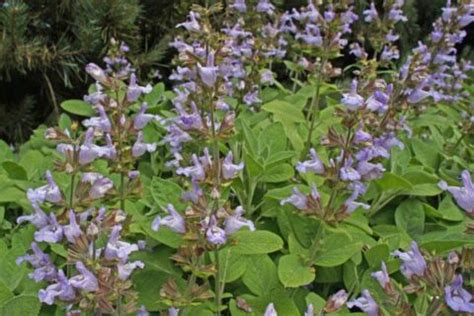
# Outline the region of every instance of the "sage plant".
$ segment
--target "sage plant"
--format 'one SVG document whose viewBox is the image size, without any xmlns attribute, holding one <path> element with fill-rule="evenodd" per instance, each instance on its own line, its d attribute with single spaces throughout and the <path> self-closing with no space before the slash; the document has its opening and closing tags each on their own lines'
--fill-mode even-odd
<svg viewBox="0 0 474 316">
<path fill-rule="evenodd" d="M 52 128 L 47 130 L 45 137 L 57 143 L 57 150 L 61 157 L 55 164 L 56 172 L 62 172 L 71 179 L 68 188 L 60 188 L 56 183 L 51 172 L 46 173 L 47 185 L 28 190 L 28 198 L 34 210 L 34 214 L 18 217 L 18 223 L 31 222 L 36 228 L 31 253 L 17 259 L 18 264 L 28 261 L 35 270 L 29 276 L 37 282 L 46 281 L 49 285 L 38 293 L 39 301 L 50 305 L 54 303 L 63 307 L 69 315 L 80 315 L 84 312 L 95 315 L 101 314 L 127 315 L 138 310 L 136 303 L 137 297 L 129 277 L 135 269 L 144 267 L 143 261 L 130 261 L 130 254 L 139 250 L 139 244 L 124 241 L 128 217 L 125 211 L 125 199 L 140 195 L 139 173 L 134 169 L 137 158 L 147 152 L 154 152 L 156 145 L 144 143 L 142 129 L 150 120 L 160 120 L 156 116 L 146 113 L 146 104 L 142 103 L 139 111 L 135 114 L 131 111 L 131 106 L 139 104 L 140 96 L 151 91 L 151 86 L 139 87 L 134 71 L 124 55 L 129 49 L 126 45 L 114 42 L 113 48 L 104 60 L 108 68 L 103 69 L 94 64 L 87 65 L 86 70 L 96 81 L 95 90 L 84 98 L 97 112 L 98 116 L 85 119 L 82 124 L 86 130 L 83 134 L 77 123 L 66 129 Z M 97 160 L 106 160 L 111 174 L 101 174 L 96 168 Z M 59 254 L 66 258 L 53 260 L 51 255 L 44 252 L 47 247 L 51 249 L 64 249 Z M 119 175 L 118 185 L 112 180 L 115 172 Z"/>
</svg>

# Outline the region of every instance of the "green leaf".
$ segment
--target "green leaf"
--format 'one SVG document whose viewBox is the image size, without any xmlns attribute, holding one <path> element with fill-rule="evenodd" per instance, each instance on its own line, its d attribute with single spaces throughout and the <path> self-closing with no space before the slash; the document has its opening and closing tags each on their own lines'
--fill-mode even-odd
<svg viewBox="0 0 474 316">
<path fill-rule="evenodd" d="M 175 252 L 176 250 L 164 247 L 159 247 L 156 251 L 150 252 L 141 251 L 133 253 L 130 257 L 134 260 L 139 260 L 143 262 L 148 270 L 158 271 L 167 275 L 171 275 L 180 276 L 181 274 L 179 269 L 173 263 L 170 258 Z"/>
<path fill-rule="evenodd" d="M 7 301 L 6 301 L 1 309 L 0 315 L 17 316 L 26 316 L 24 315 L 32 316 L 39 315 L 41 305 L 36 295 L 20 295 L 14 297 Z"/>
<path fill-rule="evenodd" d="M 261 181 L 269 183 L 276 183 L 284 181 L 289 179 L 294 176 L 294 171 L 293 167 L 289 164 L 285 163 L 281 164 L 279 164 L 272 167 L 268 169 L 265 169 L 264 175 L 262 176 Z"/>
<path fill-rule="evenodd" d="M 451 197 L 447 195 L 441 202 L 438 207 L 438 210 L 441 215 L 443 219 L 450 221 L 462 221 L 464 217 L 463 213 L 459 208 L 453 201 Z"/>
<path fill-rule="evenodd" d="M 145 96 L 145 103 L 146 101 L 149 107 L 154 107 L 160 100 L 165 90 L 165 88 L 164 84 L 160 82 L 153 87 L 152 91 Z"/>
<path fill-rule="evenodd" d="M 297 287 L 305 285 L 311 283 L 315 278 L 315 269 L 304 262 L 301 257 L 295 254 L 290 254 L 281 257 L 279 261 L 278 268 L 278 275 L 280 280 L 285 287 Z"/>
<path fill-rule="evenodd" d="M 161 289 L 163 285 L 169 277 L 168 275 L 160 271 L 147 269 L 145 265 L 145 270 L 139 270 L 132 274 L 132 278 L 134 286 L 138 293 L 138 301 L 139 305 L 145 305 L 148 311 L 156 311 L 164 307 L 160 303 L 160 299 L 159 294 Z"/>
<path fill-rule="evenodd" d="M 259 148 L 260 153 L 264 148 L 268 148 L 270 151 L 270 153 L 277 153 L 285 150 L 287 146 L 287 139 L 282 135 L 285 135 L 285 131 L 282 124 L 279 122 L 275 122 L 277 123 L 270 124 L 261 132 L 258 138 Z"/>
<path fill-rule="evenodd" d="M 240 122 L 242 126 L 242 130 L 244 137 L 245 142 L 245 146 L 249 152 L 249 154 L 257 155 L 258 153 L 258 140 L 255 134 L 245 121 L 241 120 L 237 121 Z"/>
<path fill-rule="evenodd" d="M 353 241 L 348 235 L 341 233 L 331 233 L 322 239 L 321 246 L 317 253 L 316 258 L 314 262 L 317 266 L 330 267 L 334 267 L 342 264 L 348 260 L 361 249 L 363 243 Z"/>
<path fill-rule="evenodd" d="M 224 248 L 219 251 L 219 266 L 222 268 L 218 271 L 221 275 L 221 280 L 227 283 L 232 282 L 238 279 L 243 275 L 247 268 L 248 261 L 248 257 L 243 255 L 237 254 L 230 249 L 232 248 Z"/>
<path fill-rule="evenodd" d="M 403 192 L 401 193 L 407 195 L 420 196 L 435 196 L 441 193 L 442 191 L 438 186 L 437 184 L 423 183 L 425 184 L 419 184 L 415 185 L 409 190 Z"/>
<path fill-rule="evenodd" d="M 13 160 L 14 158 L 13 152 L 12 151 L 7 143 L 2 140 L 0 140 L 0 162 L 4 161 L 5 160 Z"/>
<path fill-rule="evenodd" d="M 61 108 L 67 112 L 80 116 L 91 117 L 91 116 L 95 116 L 96 112 L 92 107 L 92 105 L 82 100 L 76 99 L 72 99 L 74 100 L 67 100 L 63 102 L 60 104 Z"/>
<path fill-rule="evenodd" d="M 409 190 L 412 188 L 412 184 L 407 180 L 403 178 L 402 177 L 389 172 L 386 172 L 381 179 L 375 181 L 375 183 L 379 186 L 382 191 L 393 190 Z"/>
<path fill-rule="evenodd" d="M 461 233 L 456 233 L 444 231 L 428 233 L 420 237 L 420 246 L 429 251 L 437 253 L 441 253 L 466 245 L 474 246 L 474 239 L 469 235 Z"/>
<path fill-rule="evenodd" d="M 425 211 L 424 213 L 423 203 L 418 200 L 414 199 L 410 199 L 403 202 L 398 206 L 395 212 L 395 220 L 397 227 L 401 228 L 407 232 L 414 239 L 424 233 Z"/>
<path fill-rule="evenodd" d="M 154 177 L 151 182 L 150 189 L 151 194 L 155 202 L 162 208 L 166 208 L 167 205 L 170 204 L 174 205 L 178 209 L 186 206 L 181 200 L 181 198 L 183 191 L 179 185 L 174 182 L 170 180 L 162 179 L 158 177 Z"/>
<path fill-rule="evenodd" d="M 436 169 L 439 163 L 439 152 L 436 148 L 432 142 L 428 143 L 416 138 L 411 138 L 411 146 L 413 150 L 415 159 L 419 161 L 425 166 L 431 168 Z"/>
<path fill-rule="evenodd" d="M 240 231 L 232 235 L 231 239 L 231 243 L 233 246 L 231 250 L 238 254 L 245 254 L 249 255 L 256 254 L 264 254 L 274 252 L 279 250 L 283 248 L 283 240 L 277 235 L 271 232 L 267 231 Z"/>
<path fill-rule="evenodd" d="M 326 301 L 322 297 L 317 294 L 313 292 L 311 292 L 305 297 L 306 305 L 312 304 L 314 309 L 315 315 L 323 315 L 322 311 L 326 304 Z"/>
<path fill-rule="evenodd" d="M 292 104 L 288 102 L 281 100 L 275 100 L 270 102 L 263 105 L 262 109 L 266 111 L 274 114 L 274 115 L 283 119 L 286 121 L 297 122 L 303 123 L 306 122 L 305 118 L 300 108 L 296 107 Z"/>
<path fill-rule="evenodd" d="M 4 283 L 0 281 L 0 306 L 3 306 L 5 302 L 13 298 L 14 296 L 12 292 Z"/>
<path fill-rule="evenodd" d="M 4 161 L 2 164 L 3 169 L 8 173 L 9 178 L 16 180 L 28 180 L 26 170 L 21 166 L 15 162 L 11 161 Z"/>
<path fill-rule="evenodd" d="M 370 267 L 379 268 L 382 261 L 386 261 L 389 257 L 390 251 L 389 246 L 386 244 L 380 244 L 371 248 L 364 253 L 366 259 Z"/>
<path fill-rule="evenodd" d="M 254 178 L 256 179 L 261 176 L 264 171 L 264 167 L 253 155 L 249 153 L 245 153 L 244 155 L 245 169 L 248 173 L 250 178 Z"/>
<path fill-rule="evenodd" d="M 68 256 L 68 252 L 65 248 L 64 245 L 55 243 L 56 244 L 50 244 L 50 247 L 53 252 L 59 255 L 64 258 L 67 258 Z"/>
<path fill-rule="evenodd" d="M 429 173 L 426 172 L 422 170 L 417 169 L 415 170 L 408 170 L 403 176 L 403 178 L 407 180 L 414 185 L 429 183 L 433 184 L 437 184 L 439 180 L 439 179 L 435 174 Z M 419 168 L 419 166 L 416 167 Z"/>
<path fill-rule="evenodd" d="M 268 255 L 261 255 L 257 256 L 253 256 L 249 257 L 246 270 L 242 278 L 243 283 L 245 284 L 250 291 L 257 295 L 263 295 L 270 292 L 273 289 L 279 286 L 277 271 L 275 265 Z"/>
</svg>

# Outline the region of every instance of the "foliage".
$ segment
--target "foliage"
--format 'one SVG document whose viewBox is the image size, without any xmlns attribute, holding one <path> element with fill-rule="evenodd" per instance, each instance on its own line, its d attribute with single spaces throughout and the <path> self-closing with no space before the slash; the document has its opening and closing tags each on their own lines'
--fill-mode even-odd
<svg viewBox="0 0 474 316">
<path fill-rule="evenodd" d="M 79 38 L 102 35 L 108 40 L 87 41 L 98 50 L 107 49 L 106 68 L 89 63 L 85 71 L 96 81 L 83 99 L 60 101 L 58 125 L 52 128 L 41 126 L 17 150 L 0 141 L 0 315 L 78 315 L 81 311 L 119 315 L 137 314 L 202 315 L 358 315 L 452 315 L 472 312 L 472 259 L 474 255 L 473 224 L 474 84 L 469 77 L 470 63 L 451 57 L 463 38 L 461 18 L 472 19 L 473 13 L 460 3 L 436 22 L 434 32 L 412 50 L 398 48 L 411 42 L 392 38 L 405 27 L 401 1 L 388 1 L 374 13 L 368 5 L 359 9 L 359 21 L 350 14 L 354 9 L 347 0 L 317 7 L 307 6 L 296 12 L 283 14 L 268 1 L 245 1 L 247 9 L 215 2 L 206 6 L 194 5 L 188 19 L 178 26 L 179 36 L 171 43 L 178 52 L 173 60 L 172 89 L 167 89 L 162 82 L 140 87 L 133 69 L 141 66 L 132 42 L 130 49 L 119 41 L 109 41 L 109 37 L 126 38 L 138 30 L 126 27 L 138 17 L 138 11 L 116 12 L 121 24 L 114 30 L 93 24 L 80 30 Z M 57 294 L 51 302 L 38 295 L 56 283 L 58 277 L 45 278 L 37 262 L 26 256 L 29 265 L 14 263 L 29 250 L 33 240 L 50 259 L 55 271 L 66 273 L 66 280 L 76 280 L 82 275 L 76 265 L 82 261 L 100 282 L 92 287 L 74 285 L 74 296 Z M 127 253 L 125 262 L 138 263 L 122 281 L 119 276 L 125 260 L 107 257 L 100 249 L 110 249 L 109 236 L 118 225 L 122 230 L 118 247 L 135 247 L 133 253 Z M 40 240 L 43 232 L 72 225 L 71 215 L 79 222 L 79 239 Z M 81 179 L 92 172 L 108 180 L 94 187 Z M 60 224 L 36 222 L 39 207 Z M 350 50 L 355 62 L 341 69 L 339 57 Z M 286 80 L 279 81 L 275 72 L 284 72 Z M 80 2 L 64 2 L 65 9 Z M 49 193 L 39 202 L 37 193 Z M 125 57 L 138 64 L 132 68 Z M 106 220 L 99 214 L 103 206 Z"/>
</svg>

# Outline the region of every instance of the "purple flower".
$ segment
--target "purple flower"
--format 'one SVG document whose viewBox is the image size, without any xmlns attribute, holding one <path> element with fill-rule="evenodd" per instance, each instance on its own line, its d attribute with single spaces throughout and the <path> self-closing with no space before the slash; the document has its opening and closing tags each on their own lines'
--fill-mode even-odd
<svg viewBox="0 0 474 316">
<path fill-rule="evenodd" d="M 386 45 L 383 50 L 381 54 L 380 58 L 382 61 L 386 61 L 395 60 L 399 59 L 400 55 L 399 50 L 395 47 L 390 47 Z"/>
<path fill-rule="evenodd" d="M 336 14 L 332 5 L 329 5 L 328 8 L 328 10 L 323 13 L 324 19 L 328 22 L 329 22 L 333 21 L 336 16 Z"/>
<path fill-rule="evenodd" d="M 64 229 L 64 234 L 69 242 L 71 243 L 75 243 L 76 238 L 82 235 L 82 231 L 76 220 L 76 216 L 72 208 L 69 212 L 69 218 L 70 224 L 65 226 L 64 225 L 63 231 Z"/>
<path fill-rule="evenodd" d="M 449 285 L 444 288 L 445 294 L 445 299 L 447 304 L 453 311 L 467 313 L 474 313 L 474 306 L 473 295 L 462 287 L 463 283 L 463 276 L 459 274 L 455 276 L 454 281 Z"/>
<path fill-rule="evenodd" d="M 354 142 L 358 144 L 372 141 L 372 135 L 367 132 L 363 131 L 362 129 L 358 129 L 355 134 L 354 141 Z"/>
<path fill-rule="evenodd" d="M 386 287 L 390 282 L 390 277 L 389 277 L 385 263 L 382 260 L 381 266 L 382 270 L 372 273 L 371 272 L 371 276 L 377 280 L 382 288 L 386 288 Z"/>
<path fill-rule="evenodd" d="M 199 22 L 196 20 L 199 18 L 199 14 L 192 11 L 191 11 L 188 16 L 188 20 L 186 22 L 178 24 L 176 27 L 183 27 L 187 30 L 189 31 L 193 31 L 197 32 L 201 30 L 201 28 Z"/>
<path fill-rule="evenodd" d="M 307 197 L 300 192 L 297 187 L 294 187 L 292 191 L 293 191 L 293 194 L 289 197 L 280 201 L 280 204 L 283 205 L 289 203 L 293 205 L 298 209 L 303 210 L 307 209 L 308 200 Z"/>
<path fill-rule="evenodd" d="M 351 43 L 349 47 L 350 47 L 350 52 L 348 52 L 358 58 L 365 58 L 367 57 L 367 53 L 364 50 L 360 45 L 359 43 L 355 42 L 356 43 Z"/>
<path fill-rule="evenodd" d="M 100 156 L 109 159 L 114 159 L 116 156 L 116 150 L 114 145 L 113 144 L 110 134 L 106 134 L 105 136 L 106 142 L 106 146 L 100 147 L 98 149 Z"/>
<path fill-rule="evenodd" d="M 460 27 L 462 28 L 474 22 L 474 10 L 471 3 L 471 6 L 469 7 L 468 12 L 460 17 L 458 22 Z"/>
<path fill-rule="evenodd" d="M 108 82 L 108 78 L 104 70 L 97 65 L 93 63 L 88 63 L 90 64 L 87 64 L 85 69 L 87 73 L 91 76 L 97 81 L 103 84 Z"/>
<path fill-rule="evenodd" d="M 242 13 L 245 13 L 247 11 L 247 7 L 245 1 L 246 0 L 234 0 L 234 3 L 229 6 L 229 7 L 234 9 Z"/>
<path fill-rule="evenodd" d="M 149 314 L 144 305 L 142 305 L 138 311 L 136 316 L 149 316 Z"/>
<path fill-rule="evenodd" d="M 191 178 L 195 181 L 201 181 L 205 179 L 206 175 L 203 165 L 195 154 L 193 154 L 191 158 L 194 164 L 194 165 L 188 167 L 182 168 L 182 167 L 177 169 L 176 172 L 179 175 L 184 175 Z"/>
<path fill-rule="evenodd" d="M 381 178 L 385 169 L 381 163 L 374 163 L 376 164 L 366 161 L 360 161 L 357 167 L 357 172 L 359 173 L 362 180 L 373 180 Z"/>
<path fill-rule="evenodd" d="M 263 84 L 268 83 L 272 83 L 274 81 L 273 74 L 271 70 L 266 69 L 262 71 L 260 75 L 260 82 Z"/>
<path fill-rule="evenodd" d="M 178 124 L 179 122 L 180 127 L 185 130 L 200 130 L 203 128 L 203 124 L 201 116 L 197 107 L 195 103 L 191 101 L 191 106 L 192 112 L 193 113 L 189 114 L 183 109 L 180 106 L 176 105 L 176 107 L 178 110 L 180 114 Z"/>
<path fill-rule="evenodd" d="M 127 99 L 129 102 L 133 102 L 137 101 L 141 94 L 147 94 L 151 92 L 152 88 L 150 84 L 144 87 L 138 85 L 136 75 L 132 73 L 130 78 L 130 82 L 127 91 Z"/>
<path fill-rule="evenodd" d="M 69 281 L 64 274 L 63 270 L 59 270 L 58 275 L 58 282 L 50 285 L 45 289 L 39 290 L 38 295 L 39 300 L 44 303 L 48 305 L 53 305 L 56 298 L 58 298 L 63 301 L 70 301 L 74 300 L 75 296 L 75 292 Z"/>
<path fill-rule="evenodd" d="M 347 301 L 348 297 L 348 293 L 343 289 L 342 289 L 337 292 L 329 297 L 326 306 L 332 311 L 336 311 L 340 309 Z"/>
<path fill-rule="evenodd" d="M 349 110 L 356 110 L 364 104 L 364 98 L 357 93 L 357 89 L 358 83 L 356 79 L 355 78 L 352 82 L 351 86 L 351 90 L 349 93 L 345 93 L 343 94 L 343 98 L 341 99 L 341 103 L 348 107 Z"/>
<path fill-rule="evenodd" d="M 404 22 L 408 21 L 407 17 L 404 15 L 402 10 L 401 9 L 393 8 L 389 11 L 389 19 L 396 23 L 400 21 Z"/>
<path fill-rule="evenodd" d="M 352 166 L 352 159 L 348 158 L 340 169 L 340 176 L 341 180 L 346 181 L 357 181 L 361 179 L 361 175 Z"/>
<path fill-rule="evenodd" d="M 168 312 L 169 316 L 178 316 L 179 314 L 179 309 L 172 307 L 168 309 Z"/>
<path fill-rule="evenodd" d="M 32 204 L 34 212 L 32 215 L 24 215 L 17 218 L 17 223 L 20 224 L 26 221 L 30 222 L 37 228 L 41 228 L 47 225 L 49 220 L 47 215 L 44 212 L 37 204 Z"/>
<path fill-rule="evenodd" d="M 425 260 L 418 248 L 417 244 L 414 240 L 411 244 L 411 249 L 406 252 L 397 251 L 393 252 L 393 256 L 397 257 L 403 261 L 401 267 L 401 271 L 404 276 L 409 279 L 414 275 L 423 276 L 427 267 Z"/>
<path fill-rule="evenodd" d="M 342 32 L 345 33 L 350 33 L 352 32 L 351 27 L 352 24 L 359 19 L 358 15 L 353 12 L 353 7 L 349 7 L 347 11 L 341 13 L 341 17 L 340 19 L 343 24 L 342 27 Z"/>
<path fill-rule="evenodd" d="M 377 304 L 371 295 L 369 291 L 365 289 L 365 290 L 362 291 L 362 296 L 355 300 L 353 300 L 347 303 L 347 306 L 350 308 L 357 307 L 363 311 L 369 316 L 378 316 L 379 309 Z"/>
<path fill-rule="evenodd" d="M 93 127 L 100 131 L 104 133 L 110 133 L 112 128 L 112 127 L 111 123 L 103 106 L 101 105 L 97 105 L 97 109 L 99 113 L 99 117 L 94 117 L 87 119 L 83 121 L 83 125 L 86 127 Z"/>
<path fill-rule="evenodd" d="M 72 287 L 82 290 L 88 292 L 98 291 L 99 287 L 98 281 L 95 275 L 85 267 L 85 265 L 80 261 L 76 261 L 76 269 L 80 274 L 70 278 L 69 282 Z"/>
<path fill-rule="evenodd" d="M 368 99 L 367 98 L 366 105 L 369 110 L 374 112 L 385 113 L 388 109 L 390 98 L 389 94 L 391 94 L 393 87 L 394 86 L 391 85 L 387 86 L 387 93 L 385 93 L 379 90 L 376 90 Z"/>
<path fill-rule="evenodd" d="M 245 104 L 249 105 L 249 106 L 257 103 L 261 103 L 262 101 L 259 97 L 258 98 L 259 94 L 258 90 L 253 90 L 244 95 L 243 100 Z"/>
<path fill-rule="evenodd" d="M 154 231 L 158 231 L 160 226 L 163 225 L 169 227 L 173 231 L 182 234 L 186 233 L 186 227 L 185 222 L 183 218 L 175 209 L 173 205 L 168 204 L 167 209 L 169 215 L 162 218 L 159 216 L 156 217 L 151 226 Z"/>
<path fill-rule="evenodd" d="M 208 222 L 203 224 L 203 226 L 206 230 L 206 237 L 208 241 L 209 242 L 216 245 L 221 245 L 225 243 L 227 239 L 226 236 L 226 232 L 221 228 L 217 226 L 217 222 L 216 218 L 213 214 L 208 220 Z"/>
<path fill-rule="evenodd" d="M 238 164 L 233 164 L 233 155 L 231 151 L 229 151 L 224 160 L 222 166 L 222 171 L 223 179 L 228 180 L 234 178 L 237 174 L 239 172 L 244 168 L 244 163 L 242 162 Z"/>
<path fill-rule="evenodd" d="M 385 39 L 386 41 L 390 42 L 394 42 L 398 40 L 399 39 L 399 35 L 393 33 L 393 30 L 390 30 L 389 33 L 386 34 Z"/>
<path fill-rule="evenodd" d="M 369 9 L 363 11 L 363 15 L 365 16 L 364 21 L 367 22 L 371 22 L 377 19 L 378 17 L 378 13 L 374 2 L 372 2 Z"/>
<path fill-rule="evenodd" d="M 365 209 L 369 209 L 370 205 L 363 203 L 354 201 L 359 197 L 359 196 L 362 192 L 362 188 L 358 186 L 356 186 L 356 187 L 349 198 L 345 201 L 343 205 L 344 211 L 345 213 L 350 214 L 358 208 L 361 207 Z"/>
<path fill-rule="evenodd" d="M 199 186 L 199 185 L 196 180 L 192 180 L 192 190 L 183 193 L 182 197 L 181 197 L 183 201 L 192 201 L 192 203 L 197 203 L 199 199 L 199 198 L 203 196 L 203 192 Z"/>
<path fill-rule="evenodd" d="M 105 256 L 108 260 L 112 260 L 117 259 L 122 263 L 126 261 L 131 253 L 138 250 L 138 246 L 135 244 L 131 244 L 127 242 L 120 241 L 120 233 L 123 228 L 119 225 L 115 225 L 112 229 L 107 245 L 105 249 Z"/>
<path fill-rule="evenodd" d="M 199 62 L 197 65 L 200 77 L 204 84 L 208 87 L 214 87 L 215 81 L 216 83 L 217 77 L 218 67 L 215 66 L 214 61 L 214 55 L 213 53 L 209 53 L 207 57 L 207 63 L 205 67 L 203 67 Z"/>
<path fill-rule="evenodd" d="M 257 3 L 256 10 L 257 12 L 266 13 L 270 15 L 271 15 L 274 13 L 275 7 L 271 4 L 269 0 L 259 0 L 258 5 Z"/>
<path fill-rule="evenodd" d="M 90 163 L 100 156 L 101 153 L 100 153 L 98 149 L 100 147 L 94 144 L 93 143 L 94 134 L 94 130 L 92 127 L 88 128 L 85 134 L 84 142 L 83 143 L 80 147 L 79 158 L 79 164 L 81 165 L 85 165 Z"/>
<path fill-rule="evenodd" d="M 153 120 L 159 121 L 163 120 L 157 115 L 149 114 L 145 113 L 148 107 L 146 102 L 143 102 L 141 106 L 139 111 L 134 118 L 134 128 L 138 130 L 140 130 L 144 128 L 149 122 Z"/>
<path fill-rule="evenodd" d="M 307 24 L 303 33 L 298 33 L 295 35 L 295 39 L 301 39 L 307 44 L 312 46 L 319 47 L 323 44 L 323 39 L 321 35 L 320 30 L 318 26 L 313 24 Z"/>
<path fill-rule="evenodd" d="M 276 311 L 273 303 L 270 303 L 266 308 L 266 309 L 263 316 L 278 316 L 277 311 Z"/>
<path fill-rule="evenodd" d="M 50 171 L 49 170 L 45 172 L 45 177 L 48 183 L 48 184 L 35 189 L 29 189 L 27 193 L 28 200 L 34 205 L 40 204 L 46 201 L 53 203 L 58 203 L 62 201 L 62 196 L 61 192 L 59 188 L 55 182 Z"/>
<path fill-rule="evenodd" d="M 164 137 L 163 142 L 163 143 L 167 143 L 172 147 L 176 149 L 176 148 L 180 148 L 181 144 L 192 140 L 191 136 L 186 132 L 182 130 L 175 124 L 172 124 L 167 127 L 167 130 L 168 134 Z"/>
<path fill-rule="evenodd" d="M 23 256 L 18 257 L 16 260 L 17 265 L 19 265 L 26 261 L 30 263 L 35 269 L 32 273 L 29 273 L 29 278 L 35 280 L 33 281 L 39 282 L 44 280 L 49 281 L 54 281 L 57 277 L 57 272 L 56 268 L 53 264 L 49 256 L 41 250 L 35 242 L 32 242 L 31 247 L 33 254 L 27 254 Z"/>
<path fill-rule="evenodd" d="M 226 218 L 224 223 L 225 227 L 225 232 L 229 235 L 234 233 L 241 229 L 242 227 L 246 226 L 248 227 L 250 231 L 255 231 L 255 226 L 251 220 L 244 219 L 242 216 L 243 216 L 244 210 L 242 206 L 238 206 L 235 210 L 233 215 L 230 216 Z"/>
<path fill-rule="evenodd" d="M 91 172 L 87 172 L 83 174 L 81 182 L 85 183 L 89 183 L 91 186 L 89 193 L 90 198 L 95 199 L 103 198 L 108 191 L 114 187 L 113 181 L 99 173 Z"/>
<path fill-rule="evenodd" d="M 62 240 L 63 236 L 63 230 L 62 226 L 58 223 L 56 217 L 54 213 L 50 213 L 49 216 L 49 220 L 48 225 L 45 226 L 38 231 L 35 232 L 34 235 L 35 240 L 39 242 L 43 241 L 51 243 L 56 243 Z"/>
<path fill-rule="evenodd" d="M 146 153 L 147 152 L 154 152 L 156 149 L 156 144 L 154 143 L 144 143 L 144 137 L 142 132 L 140 131 L 137 136 L 137 139 L 135 143 L 132 148 L 132 153 L 133 157 L 139 157 Z"/>
<path fill-rule="evenodd" d="M 311 160 L 309 160 L 301 162 L 297 162 L 296 168 L 298 172 L 305 174 L 305 173 L 312 172 L 316 174 L 323 174 L 325 171 L 324 165 L 323 163 L 317 154 L 314 148 L 311 148 L 310 151 Z"/>
<path fill-rule="evenodd" d="M 309 304 L 307 307 L 307 309 L 304 315 L 305 316 L 314 316 L 314 309 L 312 304 Z"/>
<path fill-rule="evenodd" d="M 461 174 L 462 179 L 464 186 L 462 187 L 450 186 L 444 181 L 439 181 L 438 186 L 443 190 L 447 190 L 452 194 L 456 201 L 458 205 L 470 214 L 474 214 L 474 186 L 471 179 L 471 176 L 468 170 L 464 170 Z"/>
<path fill-rule="evenodd" d="M 125 263 L 126 264 L 119 263 L 117 266 L 119 279 L 123 280 L 127 280 L 133 271 L 137 268 L 143 269 L 145 264 L 141 261 L 133 261 L 135 262 Z"/>
<path fill-rule="evenodd" d="M 425 91 L 421 86 L 410 91 L 407 99 L 408 103 L 413 104 L 419 103 L 420 102 L 426 98 L 430 96 L 430 92 Z"/>
</svg>

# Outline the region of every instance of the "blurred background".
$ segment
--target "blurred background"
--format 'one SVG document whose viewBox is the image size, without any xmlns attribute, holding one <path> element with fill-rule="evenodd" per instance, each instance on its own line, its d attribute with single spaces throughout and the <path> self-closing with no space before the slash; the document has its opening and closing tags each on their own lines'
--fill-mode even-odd
<svg viewBox="0 0 474 316">
<path fill-rule="evenodd" d="M 175 25 L 184 20 L 192 4 L 211 5 L 214 0 L 13 0 L 0 2 L 0 138 L 11 144 L 19 144 L 27 140 L 34 129 L 41 124 L 54 124 L 59 114 L 59 105 L 64 99 L 82 98 L 91 82 L 84 73 L 84 65 L 89 62 L 102 63 L 102 59 L 107 50 L 111 38 L 126 42 L 131 48 L 129 57 L 137 68 L 139 76 L 144 80 L 157 79 L 157 70 L 162 76 L 168 86 L 167 78 L 174 53 L 168 44 L 176 31 Z M 439 16 L 445 0 L 407 0 L 404 9 L 410 21 L 402 26 L 400 44 L 402 52 L 408 50 L 430 33 L 433 21 Z M 474 24 L 470 25 L 466 39 L 459 49 L 462 51 L 461 56 L 473 59 Z M 282 11 L 307 4 L 307 0 L 279 0 L 274 2 Z M 361 12 L 367 5 L 367 1 L 356 1 L 356 11 Z"/>
</svg>

